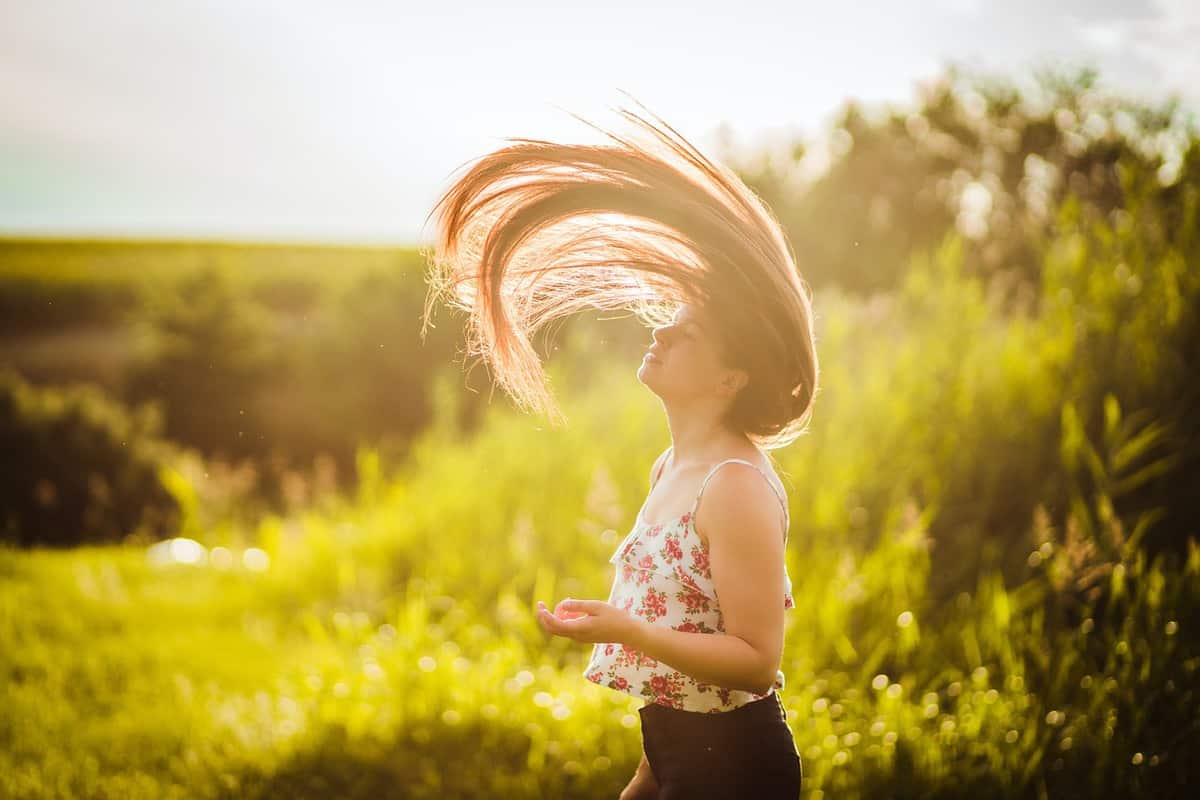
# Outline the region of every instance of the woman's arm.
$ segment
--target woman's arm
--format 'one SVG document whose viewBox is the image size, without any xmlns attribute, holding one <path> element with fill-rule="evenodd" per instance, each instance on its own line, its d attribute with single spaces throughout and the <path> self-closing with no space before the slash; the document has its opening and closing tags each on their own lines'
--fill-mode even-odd
<svg viewBox="0 0 1200 800">
<path fill-rule="evenodd" d="M 783 597 L 785 592 L 784 547 L 776 496 L 754 470 L 726 469 L 712 476 L 704 497 L 703 527 L 709 545 L 710 569 L 724 621 L 725 633 L 707 634 L 678 631 L 634 616 L 626 644 L 698 680 L 762 694 L 774 683 L 783 647 L 784 621 Z"/>
<path fill-rule="evenodd" d="M 660 787 L 649 766 L 644 750 L 643 749 L 642 757 L 633 777 L 620 794 L 618 800 L 657 800 Z"/>
<path fill-rule="evenodd" d="M 702 682 L 764 694 L 774 683 L 783 648 L 785 576 L 783 535 L 773 490 L 755 474 L 740 470 L 723 470 L 710 479 L 704 517 L 712 581 L 719 597 L 724 633 L 695 633 L 675 630 L 662 624 L 652 624 L 632 613 L 604 601 L 563 599 L 552 613 L 542 600 L 537 601 L 537 622 L 549 633 L 584 642 L 621 642 Z"/>
<path fill-rule="evenodd" d="M 686 632 L 648 623 L 644 620 L 635 619 L 635 630 L 626 643 L 650 657 L 683 672 L 699 681 L 760 694 L 766 693 L 774 681 L 777 666 L 770 665 L 769 679 L 763 655 L 748 642 L 732 634 Z"/>
</svg>

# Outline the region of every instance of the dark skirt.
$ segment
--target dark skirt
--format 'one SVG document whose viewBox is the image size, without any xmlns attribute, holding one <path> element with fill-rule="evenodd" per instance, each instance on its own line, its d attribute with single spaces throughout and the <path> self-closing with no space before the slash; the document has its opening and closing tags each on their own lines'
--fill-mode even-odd
<svg viewBox="0 0 1200 800">
<path fill-rule="evenodd" d="M 659 785 L 659 800 L 676 800 L 696 798 L 751 798 L 796 800 L 800 794 L 802 778 L 801 758 L 786 720 L 784 708 L 776 691 L 728 712 L 708 713 L 679 710 L 660 704 L 649 704 L 639 709 L 646 759 Z"/>
</svg>

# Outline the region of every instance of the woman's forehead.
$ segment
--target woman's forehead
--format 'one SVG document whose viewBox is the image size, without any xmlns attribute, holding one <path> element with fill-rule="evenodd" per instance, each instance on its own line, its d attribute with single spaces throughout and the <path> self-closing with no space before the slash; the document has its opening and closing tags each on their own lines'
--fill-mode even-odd
<svg viewBox="0 0 1200 800">
<path fill-rule="evenodd" d="M 674 315 L 674 320 L 675 324 L 691 323 L 703 328 L 704 316 L 698 307 L 690 304 L 681 304 L 677 309 Z"/>
</svg>

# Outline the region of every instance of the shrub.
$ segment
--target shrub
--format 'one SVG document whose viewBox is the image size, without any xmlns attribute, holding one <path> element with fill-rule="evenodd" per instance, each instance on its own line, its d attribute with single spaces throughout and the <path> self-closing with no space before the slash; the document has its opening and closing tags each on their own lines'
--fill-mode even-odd
<svg viewBox="0 0 1200 800">
<path fill-rule="evenodd" d="M 7 369 L 0 376 L 0 539 L 22 545 L 73 545 L 88 542 L 115 542 L 134 534 L 166 535 L 178 520 L 179 507 L 160 479 L 160 468 L 169 454 L 169 445 L 157 438 L 159 420 L 155 407 L 147 406 L 131 411 L 88 384 L 62 388 L 35 388 Z"/>
<path fill-rule="evenodd" d="M 142 323 L 150 332 L 151 346 L 127 377 L 126 396 L 131 402 L 143 403 L 153 399 L 162 402 L 166 435 L 211 455 L 237 458 L 260 453 L 263 449 L 263 421 L 255 400 L 261 387 L 270 383 L 277 357 L 266 312 L 235 286 L 229 274 L 214 266 L 186 277 L 170 288 L 148 294 Z"/>
</svg>

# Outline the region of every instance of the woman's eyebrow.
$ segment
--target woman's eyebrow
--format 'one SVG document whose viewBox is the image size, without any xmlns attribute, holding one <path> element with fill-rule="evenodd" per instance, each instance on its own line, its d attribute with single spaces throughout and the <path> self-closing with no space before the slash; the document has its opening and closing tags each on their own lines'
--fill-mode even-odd
<svg viewBox="0 0 1200 800">
<path fill-rule="evenodd" d="M 696 329 L 701 331 L 705 330 L 704 326 L 691 318 L 681 318 L 677 313 L 672 320 L 673 325 L 683 326 L 690 325 Z"/>
</svg>

